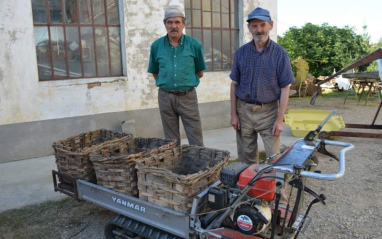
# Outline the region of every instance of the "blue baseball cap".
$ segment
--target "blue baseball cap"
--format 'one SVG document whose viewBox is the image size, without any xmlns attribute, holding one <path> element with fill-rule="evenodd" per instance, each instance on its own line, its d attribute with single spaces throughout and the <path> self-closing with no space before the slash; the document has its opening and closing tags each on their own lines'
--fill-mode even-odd
<svg viewBox="0 0 382 239">
<path fill-rule="evenodd" d="M 258 19 L 264 21 L 271 21 L 271 19 L 269 11 L 265 9 L 259 7 L 255 9 L 250 13 L 248 14 L 248 18 L 247 22 L 249 22 L 254 19 Z"/>
</svg>

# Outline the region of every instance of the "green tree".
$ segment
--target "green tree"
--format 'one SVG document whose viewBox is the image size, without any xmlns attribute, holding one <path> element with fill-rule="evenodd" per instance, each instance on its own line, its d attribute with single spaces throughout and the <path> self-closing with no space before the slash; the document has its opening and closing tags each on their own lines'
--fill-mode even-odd
<svg viewBox="0 0 382 239">
<path fill-rule="evenodd" d="M 366 71 L 369 72 L 374 71 L 378 71 L 378 65 L 376 61 L 374 61 L 367 67 Z M 376 43 L 371 45 L 371 49 L 370 52 L 372 52 L 382 47 L 382 38 Z"/>
<path fill-rule="evenodd" d="M 290 28 L 283 36 L 278 36 L 278 43 L 284 47 L 289 53 L 291 60 L 301 56 L 307 61 L 308 61 L 310 73 L 315 76 L 327 76 L 332 75 L 334 69 L 337 71 L 370 53 L 371 47 L 369 41 L 369 37 L 366 35 L 357 35 L 354 31 L 354 29 L 347 26 L 343 28 L 339 28 L 335 26 L 329 26 L 326 22 L 320 26 L 311 23 L 307 23 L 300 28 L 294 27 Z M 365 65 L 358 68 L 359 71 L 365 71 L 368 65 Z"/>
</svg>

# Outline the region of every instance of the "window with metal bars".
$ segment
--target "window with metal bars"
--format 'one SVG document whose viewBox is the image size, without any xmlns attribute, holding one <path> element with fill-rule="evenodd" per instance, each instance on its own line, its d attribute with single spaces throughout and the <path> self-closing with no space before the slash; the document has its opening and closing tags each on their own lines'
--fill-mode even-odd
<svg viewBox="0 0 382 239">
<path fill-rule="evenodd" d="M 99 77 L 118 76 L 122 75 L 121 43 L 120 36 L 120 25 L 118 7 L 118 0 L 32 0 L 32 5 L 38 72 L 40 81 L 49 80 Z"/>
<path fill-rule="evenodd" d="M 202 42 L 204 50 L 204 55 L 207 68 L 207 71 L 222 71 L 231 69 L 235 51 L 239 48 L 239 30 L 238 7 L 239 0 L 185 0 L 186 30 L 187 34 L 192 36 Z"/>
</svg>

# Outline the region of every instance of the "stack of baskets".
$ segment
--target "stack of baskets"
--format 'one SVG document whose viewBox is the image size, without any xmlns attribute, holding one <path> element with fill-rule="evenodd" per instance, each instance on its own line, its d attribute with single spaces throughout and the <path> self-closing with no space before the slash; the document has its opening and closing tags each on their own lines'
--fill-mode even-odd
<svg viewBox="0 0 382 239">
<path fill-rule="evenodd" d="M 215 182 L 219 180 L 220 172 L 228 163 L 230 155 L 228 151 L 189 145 L 177 146 L 177 140 L 157 138 L 135 138 L 129 134 L 102 129 L 78 135 L 54 143 L 53 147 L 55 151 L 56 161 L 59 172 L 65 173 L 77 178 L 100 184 L 107 188 L 151 202 L 184 213 L 190 213 L 193 197 Z M 59 178 L 60 182 L 65 182 L 65 177 Z"/>
<path fill-rule="evenodd" d="M 54 148 L 57 167 L 59 172 L 65 173 L 77 178 L 92 182 L 97 182 L 93 165 L 89 159 L 89 154 L 94 151 L 104 148 L 111 147 L 121 147 L 126 144 L 128 140 L 130 140 L 134 137 L 130 134 L 103 129 L 97 130 L 81 134 L 53 143 L 53 148 Z M 60 182 L 65 182 L 65 178 L 59 178 Z"/>
<path fill-rule="evenodd" d="M 171 209 L 185 213 L 190 213 L 192 205 L 192 201 L 194 196 L 215 182 L 219 179 L 221 169 L 228 164 L 230 152 L 216 149 L 187 145 L 182 145 L 169 152 L 158 153 L 141 159 L 136 162 L 136 167 L 138 171 L 138 178 L 139 198 Z"/>
<path fill-rule="evenodd" d="M 124 145 L 116 145 L 109 147 L 96 150 L 90 154 L 90 159 L 94 166 L 97 179 L 97 184 L 103 185 L 105 187 L 125 194 L 138 197 L 137 179 L 136 160 L 141 159 L 144 157 L 149 157 L 156 154 L 164 154 L 162 155 L 172 154 L 177 145 L 175 140 L 156 138 L 133 138 L 125 143 Z"/>
</svg>

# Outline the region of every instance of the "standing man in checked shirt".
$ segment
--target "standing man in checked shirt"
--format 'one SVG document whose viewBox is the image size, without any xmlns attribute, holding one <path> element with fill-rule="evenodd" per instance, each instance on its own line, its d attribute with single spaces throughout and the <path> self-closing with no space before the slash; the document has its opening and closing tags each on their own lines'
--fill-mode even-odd
<svg viewBox="0 0 382 239">
<path fill-rule="evenodd" d="M 249 163 L 258 163 L 258 143 L 257 145 L 258 133 L 262 137 L 267 157 L 279 152 L 280 134 L 283 130 L 283 118 L 288 104 L 290 84 L 295 81 L 293 74 L 289 57 L 287 51 L 282 47 L 270 39 L 269 33 L 273 28 L 273 23 L 268 10 L 260 8 L 255 8 L 248 16 L 248 28 L 253 37 L 253 40 L 239 48 L 236 52 L 230 78 L 232 79 L 230 95 L 231 105 L 231 124 L 236 131 L 238 153 L 239 161 Z"/>
<path fill-rule="evenodd" d="M 190 145 L 194 145 L 203 146 L 202 127 L 198 107 L 198 101 L 195 87 L 199 85 L 203 72 L 206 68 L 203 55 L 203 48 L 200 42 L 193 38 L 182 33 L 185 26 L 185 17 L 182 6 L 176 5 L 169 5 L 165 12 L 164 24 L 167 31 L 167 35 L 156 40 L 151 46 L 149 65 L 148 72 L 153 74 L 155 80 L 155 84 L 159 87 L 158 96 L 158 101 L 165 137 L 171 139 L 177 139 L 178 144 L 180 144 L 180 133 L 179 118 L 181 118 Z"/>
</svg>

